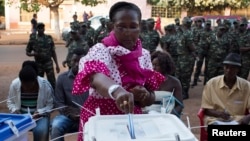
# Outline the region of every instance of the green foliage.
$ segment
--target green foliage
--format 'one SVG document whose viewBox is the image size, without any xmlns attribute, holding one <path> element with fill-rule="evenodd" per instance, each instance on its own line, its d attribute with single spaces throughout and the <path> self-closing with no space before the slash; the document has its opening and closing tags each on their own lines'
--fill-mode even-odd
<svg viewBox="0 0 250 141">
<path fill-rule="evenodd" d="M 81 0 L 81 3 L 84 5 L 93 7 L 99 4 L 105 3 L 107 1 L 105 0 Z"/>
<path fill-rule="evenodd" d="M 151 5 L 155 5 L 161 1 L 159 0 L 147 0 L 147 3 Z"/>
<path fill-rule="evenodd" d="M 4 0 L 0 0 L 0 16 L 4 16 L 5 14 L 5 1 Z"/>
<path fill-rule="evenodd" d="M 41 6 L 36 0 L 35 1 L 21 0 L 20 1 L 20 8 L 28 12 L 33 12 L 37 13 L 40 9 L 40 5 Z"/>
</svg>

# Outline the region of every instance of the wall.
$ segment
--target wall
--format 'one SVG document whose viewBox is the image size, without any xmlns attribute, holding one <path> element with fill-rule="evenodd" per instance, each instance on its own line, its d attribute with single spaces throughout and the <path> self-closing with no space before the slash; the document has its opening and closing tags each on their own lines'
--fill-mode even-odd
<svg viewBox="0 0 250 141">
<path fill-rule="evenodd" d="M 65 27 L 69 26 L 69 24 L 72 20 L 72 17 L 75 13 L 76 12 L 78 16 L 78 21 L 83 21 L 82 15 L 85 10 L 88 14 L 90 10 L 91 12 L 92 10 L 93 15 L 108 15 L 110 7 L 116 2 L 119 1 L 123 1 L 121 0 L 107 0 L 107 2 L 103 4 L 100 4 L 94 7 L 87 6 L 83 6 L 80 2 L 76 2 L 72 1 L 66 1 L 58 7 L 62 10 L 59 10 L 60 20 L 60 28 L 62 29 Z M 20 9 L 16 7 L 18 7 L 18 3 L 15 3 L 17 4 L 13 4 L 11 7 L 7 6 L 6 6 L 5 10 L 6 24 L 6 29 L 15 29 L 30 30 L 31 26 L 30 22 L 20 22 Z M 38 15 L 38 21 L 40 22 L 44 22 L 46 26 L 46 29 L 54 29 L 54 19 L 52 15 L 51 17 L 51 13 L 49 8 L 44 7 L 37 13 Z M 142 12 L 142 18 L 149 18 L 151 15 L 151 6 L 146 4 L 146 0 L 126 0 L 126 1 L 134 3 L 139 6 Z"/>
</svg>

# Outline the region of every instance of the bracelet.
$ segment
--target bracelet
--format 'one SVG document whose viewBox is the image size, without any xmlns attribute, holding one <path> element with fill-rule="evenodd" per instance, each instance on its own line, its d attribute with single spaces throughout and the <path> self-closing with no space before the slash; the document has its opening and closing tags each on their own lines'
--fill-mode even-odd
<svg viewBox="0 0 250 141">
<path fill-rule="evenodd" d="M 114 84 L 115 85 L 111 85 L 108 89 L 108 93 L 111 99 L 112 98 L 114 100 L 117 98 L 114 98 L 112 94 L 120 87 L 120 85 Z"/>
</svg>

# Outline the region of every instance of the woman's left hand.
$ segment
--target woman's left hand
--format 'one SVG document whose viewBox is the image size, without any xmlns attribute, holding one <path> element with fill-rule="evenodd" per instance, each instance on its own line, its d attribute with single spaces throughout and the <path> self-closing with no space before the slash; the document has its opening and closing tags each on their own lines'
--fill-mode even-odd
<svg viewBox="0 0 250 141">
<path fill-rule="evenodd" d="M 134 88 L 130 89 L 130 92 L 133 93 L 134 97 L 134 100 L 137 101 L 145 101 L 146 99 L 149 95 L 150 94 L 148 90 L 143 86 L 135 86 Z"/>
</svg>

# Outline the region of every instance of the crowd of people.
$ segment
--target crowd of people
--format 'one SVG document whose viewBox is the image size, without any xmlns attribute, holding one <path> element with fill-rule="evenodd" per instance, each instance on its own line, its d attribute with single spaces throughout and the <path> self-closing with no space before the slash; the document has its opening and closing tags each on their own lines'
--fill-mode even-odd
<svg viewBox="0 0 250 141">
<path fill-rule="evenodd" d="M 155 22 L 154 18 L 142 19 L 141 10 L 135 4 L 127 2 L 117 2 L 110 8 L 109 19 L 100 18 L 101 25 L 96 31 L 90 26 L 92 22 L 86 19 L 86 13 L 82 16 L 85 20 L 81 23 L 77 19 L 77 15 L 73 15 L 73 20 L 70 24 L 71 30 L 65 40 L 65 45 L 68 49 L 67 55 L 62 63 L 63 67 L 68 67 L 68 71 L 60 74 L 56 80 L 53 64 L 55 63 L 56 73 L 60 72 L 54 43 L 52 37 L 44 33 L 45 27 L 44 23 L 37 23 L 30 37 L 26 50 L 26 55 L 34 57 L 34 61 L 25 61 L 19 73 L 19 77 L 13 80 L 10 87 L 8 105 L 10 112 L 18 114 L 30 112 L 35 119 L 40 118 L 37 122 L 37 127 L 33 129 L 35 141 L 40 141 L 48 140 L 49 129 L 51 125 L 51 139 L 59 141 L 64 139 L 60 137 L 67 133 L 79 131 L 78 141 L 83 140 L 83 126 L 95 112 L 96 108 L 100 108 L 101 115 L 108 115 L 129 113 L 142 114 L 143 108 L 154 104 L 156 95 L 153 91 L 160 91 L 173 92 L 176 103 L 171 112 L 180 118 L 184 107 L 183 100 L 188 99 L 192 73 L 195 66 L 194 80 L 191 87 L 197 86 L 203 62 L 205 62 L 204 79 L 204 87 L 201 107 L 205 109 L 208 116 L 213 117 L 227 119 L 231 116 L 239 116 L 240 123 L 248 124 L 250 120 L 250 115 L 243 117 L 245 111 L 250 109 L 250 85 L 247 79 L 250 67 L 249 40 L 249 32 L 247 28 L 247 20 L 243 18 L 232 25 L 229 21 L 225 20 L 217 26 L 212 29 L 210 20 L 198 19 L 193 21 L 188 17 L 184 17 L 181 24 L 179 17 L 175 19 L 175 23 L 164 26 L 165 35 L 159 30 L 160 16 Z M 58 115 L 50 122 L 50 111 L 54 107 L 61 108 Z M 158 51 L 156 47 L 161 47 L 163 51 Z M 81 105 L 86 108 L 82 109 L 77 104 Z M 43 78 L 46 72 L 47 80 Z M 220 112 L 226 109 L 228 113 Z"/>
</svg>

